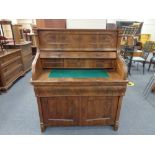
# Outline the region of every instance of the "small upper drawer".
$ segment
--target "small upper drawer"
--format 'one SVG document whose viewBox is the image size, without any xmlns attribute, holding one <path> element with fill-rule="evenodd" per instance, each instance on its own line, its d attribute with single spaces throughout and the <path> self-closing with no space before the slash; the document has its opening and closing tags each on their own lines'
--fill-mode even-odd
<svg viewBox="0 0 155 155">
<path fill-rule="evenodd" d="M 39 87 L 35 88 L 35 90 L 36 96 L 43 97 L 60 96 L 123 96 L 126 90 L 126 87 L 122 86 L 114 86 L 116 87 L 108 86 L 67 86 L 51 86 L 53 87 L 47 86 L 43 86 L 45 87 Z"/>
<path fill-rule="evenodd" d="M 6 64 L 3 68 L 2 66 L 2 72 L 5 73 L 12 69 L 13 68 L 19 65 L 19 64 L 23 64 L 22 63 L 21 59 L 17 59 L 17 60 L 12 62 L 7 65 Z"/>
<path fill-rule="evenodd" d="M 18 52 L 12 53 L 9 54 L 4 56 L 4 57 L 1 58 L 1 61 L 2 65 L 10 61 L 14 61 L 12 60 L 20 57 L 21 57 L 21 54 L 19 50 Z"/>
<path fill-rule="evenodd" d="M 23 73 L 23 71 L 22 66 L 17 66 L 19 67 L 15 68 L 13 72 L 10 72 L 12 73 L 6 76 L 5 77 L 6 84 L 7 84 L 13 81 L 19 77 L 19 75 Z"/>
<path fill-rule="evenodd" d="M 52 68 L 59 67 L 63 67 L 64 65 L 63 59 L 41 59 L 42 64 L 43 68 Z"/>
</svg>

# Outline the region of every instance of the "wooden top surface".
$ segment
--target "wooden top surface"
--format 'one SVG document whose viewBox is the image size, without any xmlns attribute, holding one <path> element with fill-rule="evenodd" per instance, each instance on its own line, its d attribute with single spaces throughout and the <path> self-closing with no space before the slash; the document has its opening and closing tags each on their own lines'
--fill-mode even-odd
<svg viewBox="0 0 155 155">
<path fill-rule="evenodd" d="M 47 69 L 48 70 L 43 70 L 43 71 L 38 78 L 38 80 L 37 78 L 34 82 L 33 80 L 34 84 L 36 82 L 38 84 L 43 84 L 48 83 L 48 85 L 53 84 L 60 83 L 58 84 L 63 83 L 61 84 L 68 83 L 86 83 L 84 84 L 89 83 L 103 83 L 103 82 L 107 83 L 111 82 L 115 83 L 126 82 L 125 80 L 122 80 L 120 75 L 116 72 L 112 71 L 108 71 L 109 77 L 107 78 L 49 78 L 48 76 L 51 70 Z"/>
<path fill-rule="evenodd" d="M 0 51 L 0 57 L 3 57 L 16 52 L 22 50 L 20 49 L 7 49 L 7 52 L 6 50 L 3 52 Z"/>
<path fill-rule="evenodd" d="M 15 45 L 14 44 L 13 42 L 7 44 L 6 46 L 19 46 L 30 44 L 31 44 L 31 41 L 26 41 L 19 43 L 15 43 Z"/>
</svg>

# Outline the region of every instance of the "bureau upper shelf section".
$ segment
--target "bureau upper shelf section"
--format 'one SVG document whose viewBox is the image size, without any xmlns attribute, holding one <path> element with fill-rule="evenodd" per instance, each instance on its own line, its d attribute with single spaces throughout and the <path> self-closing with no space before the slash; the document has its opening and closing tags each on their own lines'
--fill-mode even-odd
<svg viewBox="0 0 155 155">
<path fill-rule="evenodd" d="M 88 58 L 86 59 L 90 58 L 103 59 L 105 58 L 106 60 L 107 58 L 110 59 L 116 59 L 116 54 L 118 54 L 114 51 L 110 52 L 55 52 L 47 51 L 43 51 L 41 52 L 40 53 L 40 58 Z"/>
<path fill-rule="evenodd" d="M 41 51 L 48 48 L 52 50 L 61 51 L 65 50 L 70 51 L 74 51 L 72 52 L 79 51 L 97 51 L 112 51 L 117 49 L 117 43 L 118 45 L 117 36 L 118 35 L 117 30 L 103 30 L 79 29 L 39 29 L 38 34 L 36 34 L 40 37 L 38 38 L 39 44 L 39 48 Z"/>
</svg>

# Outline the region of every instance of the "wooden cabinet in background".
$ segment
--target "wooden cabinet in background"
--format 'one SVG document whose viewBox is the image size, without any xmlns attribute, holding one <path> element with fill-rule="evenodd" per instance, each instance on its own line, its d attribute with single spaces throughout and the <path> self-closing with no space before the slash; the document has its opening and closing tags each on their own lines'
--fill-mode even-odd
<svg viewBox="0 0 155 155">
<path fill-rule="evenodd" d="M 36 19 L 36 26 L 39 28 L 66 28 L 66 19 Z"/>
<path fill-rule="evenodd" d="M 152 87 L 152 92 L 155 93 L 155 82 L 154 85 Z"/>
<path fill-rule="evenodd" d="M 6 90 L 13 84 L 15 80 L 19 78 L 19 77 L 24 75 L 23 60 L 22 61 L 21 50 L 19 49 L 11 49 L 7 50 L 7 52 L 3 52 L 3 54 L 1 51 L 0 58 L 0 90 Z"/>
<path fill-rule="evenodd" d="M 26 72 L 30 70 L 32 65 L 33 58 L 32 53 L 31 42 L 29 41 L 25 41 L 25 42 L 18 44 L 12 45 L 14 44 L 7 44 L 6 47 L 10 49 L 21 49 L 21 53 L 23 61 L 24 68 L 24 72 Z"/>
</svg>

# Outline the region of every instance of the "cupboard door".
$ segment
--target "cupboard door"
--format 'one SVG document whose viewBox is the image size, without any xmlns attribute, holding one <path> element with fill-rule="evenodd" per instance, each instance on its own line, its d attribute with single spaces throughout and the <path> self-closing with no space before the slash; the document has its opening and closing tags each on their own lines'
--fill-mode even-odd
<svg viewBox="0 0 155 155">
<path fill-rule="evenodd" d="M 114 124 L 115 119 L 116 115 L 118 101 L 118 97 L 101 97 L 103 96 L 99 97 L 95 96 L 97 97 L 81 97 L 81 125 L 110 125 Z"/>
<path fill-rule="evenodd" d="M 43 118 L 44 122 L 46 125 L 57 126 L 61 126 L 76 125 L 79 121 L 79 106 L 78 102 L 79 98 L 77 97 L 70 97 L 66 96 L 62 97 L 63 96 L 59 97 L 59 96 L 57 97 L 41 98 L 42 109 L 43 113 Z"/>
</svg>

